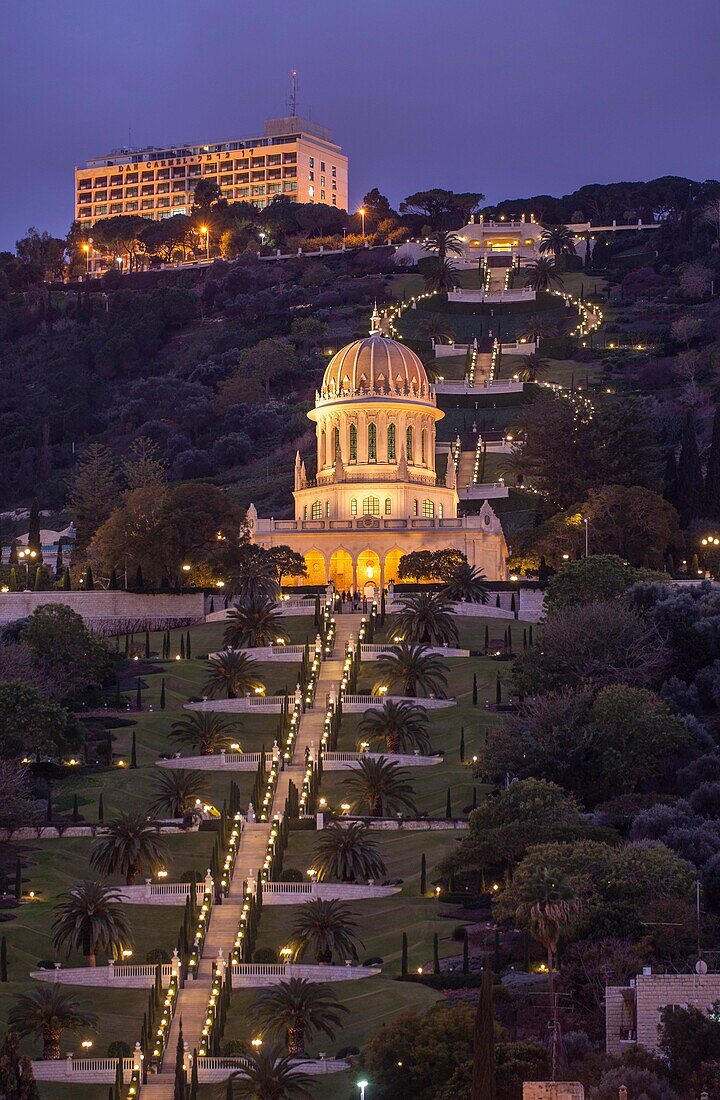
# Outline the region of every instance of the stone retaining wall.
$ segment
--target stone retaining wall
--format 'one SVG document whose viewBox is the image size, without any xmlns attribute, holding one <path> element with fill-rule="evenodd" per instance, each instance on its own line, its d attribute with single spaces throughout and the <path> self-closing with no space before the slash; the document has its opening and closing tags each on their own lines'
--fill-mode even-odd
<svg viewBox="0 0 720 1100">
<path fill-rule="evenodd" d="M 64 604 L 82 616 L 89 628 L 98 633 L 122 632 L 184 625 L 204 621 L 205 598 L 202 592 L 171 595 L 167 593 L 149 594 L 115 591 L 97 590 L 90 592 L 53 591 L 44 592 L 9 592 L 0 594 L 0 622 L 8 622 L 30 616 L 40 606 L 46 604 Z"/>
</svg>

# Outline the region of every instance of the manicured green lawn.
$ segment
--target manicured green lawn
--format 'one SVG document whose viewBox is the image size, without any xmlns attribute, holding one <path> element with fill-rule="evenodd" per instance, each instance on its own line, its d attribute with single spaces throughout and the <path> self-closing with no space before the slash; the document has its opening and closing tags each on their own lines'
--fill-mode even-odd
<svg viewBox="0 0 720 1100">
<path fill-rule="evenodd" d="M 428 887 L 430 891 L 438 862 L 457 842 L 457 834 L 442 832 L 373 833 L 388 867 L 388 876 L 403 878 L 402 892 L 387 898 L 358 901 L 351 905 L 364 946 L 359 948 L 360 961 L 375 956 L 383 958 L 383 974 L 374 978 L 332 984 L 337 997 L 350 1011 L 350 1016 L 333 1043 L 320 1035 L 308 1048 L 313 1053 L 324 1050 L 331 1054 L 346 1045 L 361 1046 L 380 1026 L 402 1011 L 411 1008 L 427 1008 L 439 999 L 438 993 L 424 986 L 394 981 L 400 970 L 402 932 L 407 932 L 410 969 L 432 966 L 433 934 L 439 932 L 441 958 L 460 954 L 460 948 L 450 935 L 459 922 L 457 918 L 442 915 L 447 908 L 431 896 L 419 897 L 420 864 L 422 852 L 426 854 Z M 297 906 L 270 907 L 264 906 L 257 946 L 278 949 L 290 941 Z M 224 1041 L 234 1038 L 250 1039 L 255 1036 L 250 1006 L 258 991 L 235 991 Z M 292 832 L 284 866 L 304 870 L 311 865 L 318 834 L 308 832 Z M 317 1095 L 339 1095 L 324 1092 Z"/>
</svg>

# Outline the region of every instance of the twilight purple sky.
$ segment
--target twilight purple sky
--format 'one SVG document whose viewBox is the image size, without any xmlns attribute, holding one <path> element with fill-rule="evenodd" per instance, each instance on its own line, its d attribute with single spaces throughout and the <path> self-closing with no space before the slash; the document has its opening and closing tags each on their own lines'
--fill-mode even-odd
<svg viewBox="0 0 720 1100">
<path fill-rule="evenodd" d="M 0 248 L 9 248 L 32 225 L 64 235 L 72 217 L 72 166 L 127 142 L 130 128 L 134 145 L 226 140 L 261 133 L 264 118 L 286 114 L 290 69 L 299 71 L 299 111 L 328 126 L 350 158 L 350 203 L 354 207 L 375 184 L 396 203 L 411 191 L 431 186 L 483 191 L 489 200 L 540 193 L 564 194 L 582 184 L 677 174 L 699 179 L 720 177 L 718 122 L 720 115 L 720 6 L 716 0 L 373 0 L 351 3 L 346 0 L 267 0 L 259 5 L 236 0 L 10 0 L 3 8 L 4 54 L 0 75 L 1 128 L 6 164 L 0 196 Z"/>
</svg>

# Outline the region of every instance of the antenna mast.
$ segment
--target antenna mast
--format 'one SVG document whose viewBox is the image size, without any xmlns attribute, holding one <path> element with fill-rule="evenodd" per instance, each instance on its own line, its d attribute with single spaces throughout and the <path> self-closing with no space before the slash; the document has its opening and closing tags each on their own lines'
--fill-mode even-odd
<svg viewBox="0 0 720 1100">
<path fill-rule="evenodd" d="M 295 117 L 297 112 L 297 72 L 294 68 L 291 73 L 291 84 L 290 107 L 290 113 L 291 117 Z"/>
</svg>

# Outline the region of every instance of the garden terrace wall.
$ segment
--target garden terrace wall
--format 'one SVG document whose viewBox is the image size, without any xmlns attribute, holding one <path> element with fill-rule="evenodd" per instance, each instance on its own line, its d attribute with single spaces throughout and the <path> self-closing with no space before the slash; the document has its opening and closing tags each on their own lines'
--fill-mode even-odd
<svg viewBox="0 0 720 1100">
<path fill-rule="evenodd" d="M 167 629 L 204 621 L 204 593 L 169 594 L 165 593 L 151 594 L 98 590 L 90 592 L 58 591 L 44 592 L 9 592 L 0 594 L 0 622 L 9 622 L 28 617 L 40 606 L 47 604 L 62 604 L 68 606 L 82 617 L 89 629 L 102 634 L 152 629 Z"/>
</svg>

